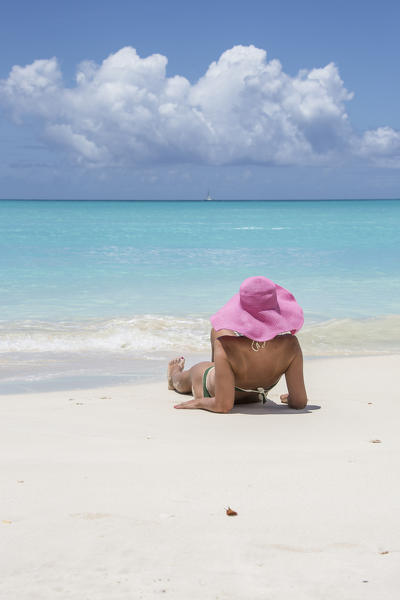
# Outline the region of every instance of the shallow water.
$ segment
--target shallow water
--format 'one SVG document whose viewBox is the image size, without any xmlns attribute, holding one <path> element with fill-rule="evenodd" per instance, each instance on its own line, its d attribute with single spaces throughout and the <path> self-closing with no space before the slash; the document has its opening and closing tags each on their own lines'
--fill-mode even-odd
<svg viewBox="0 0 400 600">
<path fill-rule="evenodd" d="M 135 378 L 139 362 L 147 361 L 150 375 L 160 369 L 161 362 L 177 353 L 207 352 L 209 324 L 208 317 L 235 293 L 241 281 L 251 275 L 265 275 L 291 290 L 305 310 L 305 325 L 300 335 L 306 356 L 330 356 L 342 354 L 389 353 L 400 351 L 400 201 L 282 202 L 71 202 L 0 201 L 0 369 L 4 383 L 52 380 L 73 378 L 79 363 L 81 376 L 95 377 L 97 373 L 124 380 L 128 358 L 135 359 L 128 371 Z M 49 359 L 49 352 L 57 360 L 57 367 Z"/>
</svg>

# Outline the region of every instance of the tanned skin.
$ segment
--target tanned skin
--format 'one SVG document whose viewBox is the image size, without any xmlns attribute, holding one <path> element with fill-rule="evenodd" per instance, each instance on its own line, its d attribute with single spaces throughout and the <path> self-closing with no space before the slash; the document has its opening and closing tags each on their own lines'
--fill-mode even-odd
<svg viewBox="0 0 400 600">
<path fill-rule="evenodd" d="M 266 389 L 274 385 L 285 374 L 288 394 L 281 395 L 281 401 L 294 409 L 304 409 L 307 403 L 307 397 L 303 374 L 303 358 L 301 348 L 296 336 L 289 334 L 279 335 L 268 341 L 255 352 L 252 348 L 252 340 L 243 336 L 237 337 L 232 330 L 221 330 L 217 332 L 213 329 L 211 333 L 212 361 L 205 361 L 196 364 L 188 370 L 184 369 L 185 359 L 181 357 L 171 360 L 168 367 L 168 387 L 182 394 L 193 394 L 193 399 L 174 405 L 180 409 L 203 409 L 220 413 L 228 413 L 235 403 L 246 403 L 259 401 L 257 394 L 241 392 L 234 389 L 235 386 L 252 390 L 262 387 Z M 203 397 L 203 375 L 205 370 L 214 365 L 207 378 L 207 387 L 212 397 Z"/>
</svg>

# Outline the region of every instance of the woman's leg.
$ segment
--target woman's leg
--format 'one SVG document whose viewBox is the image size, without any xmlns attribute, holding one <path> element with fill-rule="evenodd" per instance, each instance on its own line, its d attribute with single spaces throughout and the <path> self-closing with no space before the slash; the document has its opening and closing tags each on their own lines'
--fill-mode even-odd
<svg viewBox="0 0 400 600">
<path fill-rule="evenodd" d="M 192 385 L 191 376 L 190 370 L 184 371 L 185 360 L 184 357 L 179 357 L 170 361 L 168 365 L 167 377 L 168 381 L 168 389 L 176 391 L 183 394 L 187 394 L 191 393 L 192 389 Z"/>
<path fill-rule="evenodd" d="M 189 370 L 184 370 L 185 361 L 184 357 L 179 357 L 170 361 L 168 367 L 167 380 L 168 378 L 168 389 L 177 391 L 182 394 L 192 394 L 197 397 L 202 397 L 203 393 L 202 385 L 202 379 L 205 369 L 213 365 L 213 363 L 208 361 L 201 362 L 194 365 Z"/>
</svg>

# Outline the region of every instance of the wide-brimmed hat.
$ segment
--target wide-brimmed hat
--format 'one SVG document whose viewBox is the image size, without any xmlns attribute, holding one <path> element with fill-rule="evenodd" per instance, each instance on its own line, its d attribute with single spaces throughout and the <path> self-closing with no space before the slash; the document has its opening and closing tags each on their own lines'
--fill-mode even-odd
<svg viewBox="0 0 400 600">
<path fill-rule="evenodd" d="M 304 322 L 303 310 L 289 291 L 263 276 L 254 276 L 243 281 L 240 287 L 239 293 L 235 294 L 221 309 L 210 318 L 212 324 L 215 330 L 226 329 L 231 329 L 253 340 L 262 342 L 273 338 L 277 335 L 285 332 L 296 333 L 302 326 Z"/>
</svg>

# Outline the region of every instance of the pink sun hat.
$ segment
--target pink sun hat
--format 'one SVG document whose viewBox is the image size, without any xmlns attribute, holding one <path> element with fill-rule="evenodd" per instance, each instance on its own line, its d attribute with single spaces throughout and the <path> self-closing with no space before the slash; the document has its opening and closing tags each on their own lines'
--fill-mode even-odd
<svg viewBox="0 0 400 600">
<path fill-rule="evenodd" d="M 210 318 L 211 323 L 216 331 L 223 329 L 231 329 L 253 340 L 260 342 L 269 340 L 280 334 L 287 332 L 294 334 L 301 329 L 304 322 L 303 310 L 289 291 L 263 276 L 254 276 L 243 281 L 240 287 L 239 293 L 235 294 L 225 305 Z"/>
</svg>

